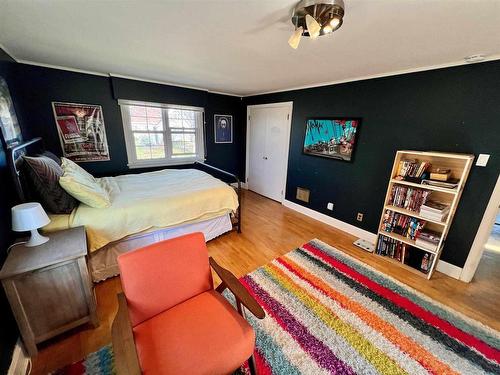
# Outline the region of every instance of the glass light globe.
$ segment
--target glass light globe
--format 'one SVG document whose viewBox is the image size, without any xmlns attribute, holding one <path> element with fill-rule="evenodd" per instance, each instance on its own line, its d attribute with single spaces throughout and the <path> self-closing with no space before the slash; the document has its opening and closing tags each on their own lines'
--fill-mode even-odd
<svg viewBox="0 0 500 375">
<path fill-rule="evenodd" d="M 330 27 L 331 25 L 332 29 L 335 29 L 340 23 L 340 19 L 338 18 L 332 18 L 330 21 Z"/>
</svg>

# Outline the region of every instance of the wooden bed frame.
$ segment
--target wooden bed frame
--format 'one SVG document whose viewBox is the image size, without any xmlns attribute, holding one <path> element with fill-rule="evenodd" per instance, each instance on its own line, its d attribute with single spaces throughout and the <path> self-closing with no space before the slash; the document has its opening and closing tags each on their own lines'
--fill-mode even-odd
<svg viewBox="0 0 500 375">
<path fill-rule="evenodd" d="M 28 148 L 35 145 L 38 150 L 37 154 L 45 151 L 43 140 L 41 137 L 38 137 L 22 143 L 12 148 L 8 149 L 8 159 L 7 161 L 13 177 L 14 185 L 20 202 L 27 202 L 27 192 L 23 187 L 23 178 L 21 173 L 22 159 L 22 155 L 29 155 Z M 241 181 L 236 175 L 208 164 L 196 161 L 194 164 L 195 168 L 201 170 L 214 176 L 217 175 L 229 180 L 230 182 L 224 181 L 236 190 L 238 198 L 238 207 L 236 212 L 232 218 L 231 218 L 233 230 L 241 234 L 241 207 L 242 203 L 241 196 Z M 232 185 L 236 183 L 236 187 Z"/>
</svg>

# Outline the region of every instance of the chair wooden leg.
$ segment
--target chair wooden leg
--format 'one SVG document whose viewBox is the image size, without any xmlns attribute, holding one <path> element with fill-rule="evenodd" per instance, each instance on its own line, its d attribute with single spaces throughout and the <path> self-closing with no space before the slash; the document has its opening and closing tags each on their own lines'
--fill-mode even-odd
<svg viewBox="0 0 500 375">
<path fill-rule="evenodd" d="M 253 355 L 249 358 L 248 363 L 251 375 L 257 375 L 257 368 L 255 360 L 254 355 Z"/>
</svg>

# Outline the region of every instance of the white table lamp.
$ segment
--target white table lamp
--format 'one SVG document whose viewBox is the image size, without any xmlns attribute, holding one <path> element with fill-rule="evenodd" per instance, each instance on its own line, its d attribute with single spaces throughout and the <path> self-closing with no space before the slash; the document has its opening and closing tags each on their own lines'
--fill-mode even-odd
<svg viewBox="0 0 500 375">
<path fill-rule="evenodd" d="M 31 231 L 31 239 L 23 246 L 31 247 L 40 245 L 48 241 L 50 239 L 41 235 L 38 231 L 38 229 L 50 223 L 50 220 L 46 213 L 40 204 L 34 202 L 32 203 L 25 203 L 12 207 L 12 230 L 18 232 Z"/>
</svg>

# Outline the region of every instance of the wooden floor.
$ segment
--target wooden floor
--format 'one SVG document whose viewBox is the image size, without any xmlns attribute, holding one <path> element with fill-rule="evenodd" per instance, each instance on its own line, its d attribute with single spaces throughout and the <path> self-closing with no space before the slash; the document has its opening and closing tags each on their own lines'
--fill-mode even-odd
<svg viewBox="0 0 500 375">
<path fill-rule="evenodd" d="M 500 271 L 497 264 L 491 268 L 487 262 L 481 262 L 477 277 L 472 283 L 466 284 L 436 272 L 430 281 L 396 267 L 382 258 L 368 253 L 353 246 L 354 237 L 287 208 L 278 203 L 251 192 L 245 191 L 243 197 L 243 234 L 230 233 L 208 243 L 210 255 L 238 276 L 242 276 L 312 239 L 317 238 L 351 255 L 415 288 L 426 295 L 500 331 Z M 78 361 L 88 354 L 111 342 L 110 327 L 117 309 L 116 294 L 121 290 L 119 278 L 114 278 L 98 284 L 96 290 L 100 326 L 96 329 L 84 326 L 41 345 L 39 354 L 33 361 L 32 374 L 46 374 L 63 366 Z"/>
</svg>

